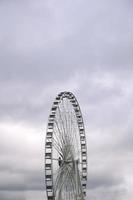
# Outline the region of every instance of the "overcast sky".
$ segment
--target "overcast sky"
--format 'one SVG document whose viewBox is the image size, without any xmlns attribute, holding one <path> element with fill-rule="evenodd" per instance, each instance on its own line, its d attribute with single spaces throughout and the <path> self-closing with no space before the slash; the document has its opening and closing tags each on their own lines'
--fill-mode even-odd
<svg viewBox="0 0 133 200">
<path fill-rule="evenodd" d="M 53 101 L 56 95 L 61 91 L 70 91 L 74 93 L 78 100 L 82 111 L 85 123 L 88 149 L 88 186 L 87 199 L 92 200 L 133 200 L 133 153 L 132 155 L 133 147 L 133 2 L 129 0 L 41 0 L 0 0 L 0 200 L 45 200 L 44 181 L 44 162 L 43 164 L 45 134 L 48 115 Z"/>
</svg>

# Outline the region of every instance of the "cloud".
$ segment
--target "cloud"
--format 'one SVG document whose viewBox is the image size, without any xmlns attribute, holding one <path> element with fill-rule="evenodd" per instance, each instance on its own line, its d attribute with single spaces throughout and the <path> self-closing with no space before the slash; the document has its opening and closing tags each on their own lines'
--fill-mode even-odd
<svg viewBox="0 0 133 200">
<path fill-rule="evenodd" d="M 131 1 L 96 1 L 77 0 L 73 1 L 29 1 L 13 1 L 1 1 L 0 4 L 0 107 L 0 174 L 1 178 L 0 183 L 0 199 L 6 200 L 13 199 L 27 200 L 43 199 L 42 190 L 44 190 L 44 176 L 43 172 L 44 164 L 43 158 L 44 150 L 45 129 L 50 108 L 55 97 L 59 92 L 68 90 L 73 92 L 79 101 L 85 122 L 88 150 L 88 199 L 109 199 L 114 200 L 126 198 L 130 200 L 133 196 L 132 191 L 132 121 L 133 84 L 132 77 L 133 70 L 132 66 L 133 62 L 132 54 L 133 48 L 133 20 L 132 5 Z"/>
<path fill-rule="evenodd" d="M 1 23 L 1 64 L 3 68 L 0 78 L 5 80 L 24 81 L 47 83 L 60 79 L 61 80 L 70 76 L 76 70 L 80 68 L 92 69 L 93 68 L 97 69 L 97 65 L 113 69 L 120 68 L 132 68 L 131 66 L 133 62 L 131 54 L 133 45 L 132 38 L 132 11 L 126 6 L 124 1 L 120 2 L 122 3 L 111 1 L 108 2 L 102 1 L 101 5 L 96 1 L 95 3 L 84 1 L 72 2 L 68 1 L 63 3 L 59 2 L 47 3 L 40 0 L 38 4 L 30 1 L 21 3 L 15 1 L 12 3 L 5 3 L 1 8 L 1 20 L 4 15 L 4 19 Z M 5 14 L 9 12 L 9 16 Z M 12 67 L 9 66 L 11 62 Z"/>
<path fill-rule="evenodd" d="M 29 127 L 24 127 L 21 125 L 17 125 L 12 123 L 8 124 L 0 124 L 0 130 L 1 134 L 0 139 L 0 145 L 1 147 L 0 152 L 1 156 L 0 163 L 0 191 L 13 191 L 23 191 L 34 190 L 44 190 L 43 183 L 44 185 L 43 160 L 43 151 L 41 154 L 41 149 L 43 149 L 43 142 L 42 137 L 38 137 L 39 134 L 41 136 L 39 132 L 38 133 L 33 129 Z"/>
<path fill-rule="evenodd" d="M 30 191 L 23 192 L 19 191 L 20 192 L 16 191 L 14 192 L 10 191 L 2 192 L 0 190 L 0 198 L 4 200 L 19 200 L 17 199 L 24 200 L 28 199 L 32 200 L 36 200 L 36 199 L 40 200 L 46 198 L 45 195 L 46 194 L 40 191 L 34 191 L 30 190 Z"/>
<path fill-rule="evenodd" d="M 93 199 L 103 199 L 101 198 L 110 199 L 108 200 L 112 199 L 116 200 L 117 199 L 124 199 L 126 195 L 127 192 L 125 188 L 124 181 L 123 179 L 122 181 L 122 177 L 121 177 L 115 173 L 112 172 L 114 172 L 113 170 L 111 171 L 107 169 L 106 170 L 108 171 L 103 171 L 99 170 L 99 172 L 95 171 L 94 174 L 91 170 L 90 176 L 88 179 L 88 198 Z"/>
</svg>

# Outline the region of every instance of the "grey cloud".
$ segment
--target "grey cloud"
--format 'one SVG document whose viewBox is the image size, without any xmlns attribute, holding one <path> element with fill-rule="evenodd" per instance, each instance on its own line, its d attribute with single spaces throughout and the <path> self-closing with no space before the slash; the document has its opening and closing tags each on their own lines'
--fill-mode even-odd
<svg viewBox="0 0 133 200">
<path fill-rule="evenodd" d="M 127 171 L 130 167 L 132 146 L 132 101 L 133 97 L 132 90 L 132 72 L 133 57 L 132 59 L 133 43 L 132 37 L 133 33 L 133 23 L 132 2 L 123 0 L 119 1 L 87 1 L 47 1 L 38 0 L 40 1 L 0 1 L 0 67 L 0 114 L 1 124 L 5 123 L 8 128 L 8 123 L 21 124 L 30 132 L 27 125 L 36 130 L 36 134 L 41 138 L 45 137 L 42 128 L 44 122 L 44 128 L 47 122 L 47 118 L 53 99 L 60 90 L 70 90 L 76 95 L 81 107 L 85 121 L 88 145 L 89 174 L 88 185 L 88 198 L 97 200 L 98 199 L 118 200 L 123 198 L 125 191 L 126 185 L 131 186 Z M 28 148 L 26 142 L 27 134 L 18 133 L 22 127 L 16 132 L 1 130 L 0 169 L 0 173 L 3 173 L 0 183 L 0 199 L 7 200 L 18 199 L 27 200 L 34 200 L 43 188 L 42 157 L 37 152 L 42 151 L 40 146 L 32 140 L 34 133 L 31 134 L 31 141 Z M 119 170 L 123 176 L 112 173 Z M 129 188 L 126 194 L 126 198 L 130 200 L 129 194 Z M 12 183 L 7 179 L 12 177 L 15 176 Z M 33 193 L 26 196 L 25 191 Z M 18 134 L 24 137 L 19 139 Z M 3 140 L 3 134 L 7 136 Z M 38 134 L 41 129 L 42 135 Z M 32 195 L 35 190 L 36 196 Z M 40 194 L 39 200 L 43 198 Z M 9 134 L 13 136 L 10 139 Z M 102 171 L 106 168 L 105 172 Z"/>
<path fill-rule="evenodd" d="M 0 194 L 0 198 L 3 200 L 19 200 L 17 199 L 22 200 L 26 200 L 25 196 L 24 198 L 22 194 L 21 197 L 19 194 L 18 197 L 15 193 L 14 195 L 9 194 L 11 195 L 7 194 Z"/>
<path fill-rule="evenodd" d="M 123 149 L 123 151 L 128 153 L 129 154 L 131 153 L 132 154 L 133 147 L 132 143 L 133 139 L 133 133 L 132 129 L 133 131 L 132 120 L 133 118 L 132 113 L 129 119 L 128 117 L 128 122 L 126 126 L 127 127 L 124 127 L 123 133 L 123 137 L 121 137 L 120 142 L 119 148 L 122 149 Z"/>
<path fill-rule="evenodd" d="M 1 176 L 0 183 L 0 191 L 20 191 L 39 190 L 44 190 L 44 177 L 43 166 L 37 167 L 39 166 L 34 166 L 37 162 L 40 163 L 39 157 L 34 163 L 31 159 L 31 164 L 27 162 L 29 162 L 27 158 L 24 158 L 20 159 L 16 157 L 11 156 L 8 158 L 5 156 L 8 162 L 6 163 L 1 163 L 0 161 L 0 178 Z M 20 162 L 19 160 L 21 160 L 21 164 Z"/>
<path fill-rule="evenodd" d="M 113 188 L 112 189 L 104 190 L 101 189 L 93 191 L 94 192 L 89 191 L 88 194 L 88 198 L 92 199 L 93 200 L 103 199 L 112 200 L 112 199 L 115 200 L 123 199 L 124 200 L 125 198 L 125 193 L 126 193 L 125 189 L 121 188 L 116 188 L 118 189 Z"/>
<path fill-rule="evenodd" d="M 102 172 L 104 171 L 97 172 L 97 171 L 93 174 L 94 173 L 90 174 L 89 173 L 88 182 L 88 188 L 91 189 L 104 188 L 105 191 L 107 189 L 105 188 L 119 187 L 124 181 L 121 176 L 116 176 L 116 172 L 115 175 L 112 169 L 112 171 L 105 170 L 107 171 Z"/>
<path fill-rule="evenodd" d="M 84 1 L 82 4 L 78 2 L 77 7 L 73 10 L 69 1 L 66 5 L 70 13 L 70 17 L 65 9 L 63 3 L 57 10 L 57 6 L 53 9 L 52 3 L 48 6 L 49 14 L 46 18 L 41 16 L 37 16 L 36 12 L 30 12 L 31 10 L 30 6 L 35 8 L 34 3 L 29 6 L 24 5 L 21 10 L 19 3 L 8 6 L 4 8 L 6 13 L 8 8 L 11 13 L 14 17 L 8 19 L 14 26 L 8 30 L 14 32 L 11 34 L 7 33 L 7 39 L 3 40 L 4 42 L 1 53 L 1 63 L 4 67 L 3 72 L 0 79 L 5 78 L 13 80 L 15 79 L 24 81 L 33 80 L 39 82 L 45 83 L 49 81 L 54 81 L 58 77 L 57 79 L 61 79 L 70 76 L 72 72 L 78 68 L 93 68 L 97 65 L 108 66 L 112 68 L 125 65 L 132 65 L 133 62 L 131 54 L 132 50 L 132 34 L 130 35 L 133 31 L 131 26 L 132 22 L 132 12 L 126 8 L 123 2 L 117 6 L 112 2 L 105 3 L 105 1 L 99 7 L 89 2 Z M 40 35 L 39 33 L 44 32 L 44 39 L 41 35 L 42 44 L 46 37 L 47 29 L 52 35 L 48 34 L 51 41 L 39 47 L 33 46 L 32 48 L 32 43 L 35 41 L 39 43 L 38 39 Z M 28 47 L 22 46 L 27 43 L 33 36 L 33 39 Z M 46 5 L 43 3 L 35 9 L 41 9 L 41 5 L 45 9 Z M 26 31 L 25 36 L 20 33 L 21 28 Z M 62 29 L 64 23 L 68 26 L 68 30 Z M 47 22 L 46 25 L 40 24 L 39 21 Z M 32 20 L 36 17 L 38 24 Z M 27 18 L 22 14 L 25 10 Z M 61 13 L 61 9 L 64 9 L 65 13 Z M 4 26 L 3 30 L 6 31 L 7 26 Z M 68 32 L 72 26 L 72 33 Z M 54 14 L 56 21 L 54 26 Z M 6 25 L 8 22 L 5 16 Z M 51 8 L 53 10 L 53 14 L 50 11 Z M 44 11 L 41 15 L 46 15 Z M 9 67 L 11 62 L 13 67 Z M 9 37 L 10 41 L 6 43 Z M 8 54 L 8 60 L 5 58 Z M 16 12 L 16 10 L 20 10 L 20 12 Z M 92 7 L 95 11 L 92 12 Z M 65 15 L 68 15 L 67 20 Z M 3 35 L 6 33 L 2 31 Z M 84 12 L 80 9 L 83 8 Z M 127 11 L 129 15 L 126 15 Z M 119 6 L 120 12 L 118 9 Z M 18 45 L 18 48 L 15 46 Z M 28 48 L 28 51 L 25 50 Z"/>
<path fill-rule="evenodd" d="M 29 192 L 25 191 L 27 192 L 19 191 L 15 191 L 17 192 L 11 191 L 6 191 L 6 193 L 1 191 L 0 192 L 0 199 L 5 200 L 19 200 L 17 199 L 24 200 L 34 200 L 36 199 L 41 200 L 42 198 L 45 199 L 46 199 L 46 198 L 43 192 L 39 191 L 39 192 L 31 190 Z"/>
<path fill-rule="evenodd" d="M 44 186 L 44 181 L 42 181 L 42 175 L 44 175 L 39 173 L 35 175 L 34 172 L 31 176 L 31 178 L 28 177 L 28 174 L 20 174 L 20 179 L 18 180 L 14 178 L 16 177 L 12 176 L 11 177 L 12 180 L 7 179 L 6 182 L 6 183 L 1 182 L 0 186 L 0 191 L 27 191 L 32 190 L 36 191 L 37 189 L 37 191 L 41 190 L 43 191 L 45 187 Z M 27 176 L 25 180 L 21 180 L 21 176 L 25 177 L 24 176 L 26 175 Z M 1 177 L 1 181 L 5 178 L 3 177 Z M 40 176 L 35 176 L 38 175 Z"/>
<path fill-rule="evenodd" d="M 46 199 L 45 194 L 43 191 L 37 191 L 31 190 L 28 192 L 27 190 L 26 192 L 22 191 L 18 191 L 14 192 L 10 191 L 3 191 L 5 192 L 0 191 L 0 199 L 5 200 L 19 200 L 17 199 L 24 200 L 34 200 L 39 199 L 37 200 Z"/>
</svg>

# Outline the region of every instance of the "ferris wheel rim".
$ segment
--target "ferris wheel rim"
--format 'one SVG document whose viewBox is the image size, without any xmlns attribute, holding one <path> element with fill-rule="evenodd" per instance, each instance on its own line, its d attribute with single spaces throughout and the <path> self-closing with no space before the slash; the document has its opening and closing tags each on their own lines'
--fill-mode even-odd
<svg viewBox="0 0 133 200">
<path fill-rule="evenodd" d="M 80 151 L 81 157 L 81 163 L 78 163 L 78 161 L 77 159 L 65 160 L 67 161 L 63 160 L 60 162 L 66 163 L 64 162 L 71 164 L 73 161 L 73 165 L 71 166 L 76 166 L 76 163 L 80 164 L 81 166 L 82 172 L 81 170 L 81 175 L 78 175 L 80 179 L 81 188 L 83 192 L 83 198 L 81 199 L 84 199 L 86 194 L 87 173 L 87 149 L 85 133 L 84 124 L 82 114 L 77 100 L 75 96 L 70 92 L 60 92 L 56 97 L 51 109 L 48 121 L 47 131 L 46 133 L 45 152 L 45 175 L 46 191 L 48 200 L 54 200 L 56 199 L 55 195 L 54 186 L 53 176 L 54 178 L 53 169 L 53 161 L 56 160 L 59 162 L 59 158 L 53 158 L 53 140 L 52 142 L 53 136 L 53 127 L 55 123 L 55 121 L 54 121 L 58 106 L 59 106 L 60 102 L 63 98 L 65 98 L 69 100 L 75 113 L 78 128 L 79 132 L 79 136 L 81 152 Z M 62 187 L 62 186 L 63 185 L 59 186 Z"/>
</svg>

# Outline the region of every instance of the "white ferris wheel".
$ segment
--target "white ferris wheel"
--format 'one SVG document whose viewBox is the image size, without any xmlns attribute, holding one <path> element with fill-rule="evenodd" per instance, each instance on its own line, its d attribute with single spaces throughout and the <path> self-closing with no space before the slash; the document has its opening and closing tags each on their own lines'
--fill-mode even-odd
<svg viewBox="0 0 133 200">
<path fill-rule="evenodd" d="M 84 125 L 82 116 L 80 108 L 78 103 L 74 95 L 70 92 L 62 92 L 57 95 L 51 109 L 48 121 L 46 136 L 45 145 L 45 177 L 47 200 L 85 200 L 86 193 L 87 173 L 87 149 L 85 133 Z"/>
</svg>

